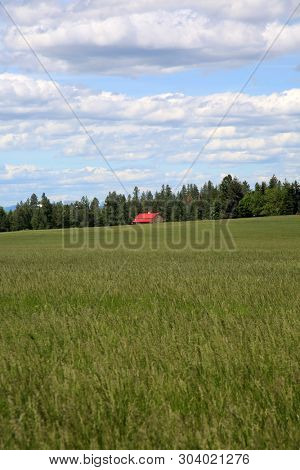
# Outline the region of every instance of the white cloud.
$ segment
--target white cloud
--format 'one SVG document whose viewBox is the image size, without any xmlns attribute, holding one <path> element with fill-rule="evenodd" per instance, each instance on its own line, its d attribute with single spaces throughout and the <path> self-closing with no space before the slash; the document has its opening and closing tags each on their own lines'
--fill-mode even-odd
<svg viewBox="0 0 300 470">
<path fill-rule="evenodd" d="M 124 191 L 117 183 L 114 176 L 108 169 L 103 166 L 89 166 L 78 168 L 70 168 L 54 169 L 33 165 L 16 165 L 6 164 L 0 168 L 0 193 L 1 203 L 8 206 L 28 197 L 34 192 L 40 196 L 44 191 L 51 200 L 56 201 L 62 200 L 67 201 L 78 200 L 85 194 L 91 198 L 96 196 L 100 199 L 105 197 L 109 191 L 115 190 L 124 193 Z M 164 175 L 158 175 L 153 169 L 127 168 L 123 168 L 115 172 L 125 185 L 129 184 L 129 189 L 135 185 L 141 186 L 145 182 L 154 185 L 158 182 L 163 182 Z"/>
<path fill-rule="evenodd" d="M 221 65 L 232 66 L 249 62 L 261 56 L 282 26 L 288 15 L 297 4 L 297 0 L 277 0 L 267 3 L 262 0 L 216 0 L 208 2 L 200 2 L 196 0 L 179 1 L 161 0 L 151 2 L 144 0 L 134 1 L 116 0 L 81 1 L 66 2 L 56 1 L 24 1 L 21 5 L 14 1 L 6 5 L 22 29 L 33 48 L 39 53 L 47 67 L 53 71 L 62 71 L 125 75 L 136 75 L 146 73 L 167 72 L 192 68 L 204 68 Z M 19 66 L 35 69 L 38 65 L 14 26 L 7 21 L 3 39 L 6 50 L 1 60 L 6 63 L 18 62 Z M 288 25 L 271 52 L 276 55 L 297 50 L 300 44 L 300 24 Z"/>
<path fill-rule="evenodd" d="M 187 152 L 175 153 L 167 158 L 167 161 L 170 162 L 176 163 L 179 162 L 181 163 L 186 162 L 192 162 L 195 158 L 195 153 L 190 151 L 191 152 Z"/>
<path fill-rule="evenodd" d="M 59 181 L 60 184 L 67 185 L 75 185 L 79 183 L 89 183 L 93 184 L 104 183 L 114 180 L 114 176 L 111 171 L 106 168 L 100 167 L 92 167 L 88 166 L 79 170 L 64 170 L 61 174 Z M 138 169 L 125 169 L 116 171 L 116 175 L 124 182 L 131 181 L 143 180 L 148 177 L 153 176 L 153 171 L 148 169 L 144 170 Z"/>
<path fill-rule="evenodd" d="M 133 161 L 141 162 L 149 160 L 157 161 L 163 159 L 170 163 L 192 162 L 204 143 L 212 136 L 201 157 L 200 161 L 257 161 L 275 157 L 288 158 L 289 154 L 294 154 L 299 147 L 300 141 L 300 89 L 293 89 L 268 95 L 252 96 L 243 93 L 220 128 L 215 128 L 236 95 L 232 93 L 221 93 L 204 96 L 188 96 L 176 93 L 134 98 L 125 95 L 103 92 L 99 93 L 87 89 L 61 86 L 62 90 L 107 158 L 119 162 Z M 51 151 L 62 156 L 99 159 L 98 152 L 48 80 L 37 80 L 25 76 L 4 73 L 0 75 L 0 149 L 5 150 L 39 149 Z"/>
<path fill-rule="evenodd" d="M 4 170 L 1 172 L 0 170 L 0 181 L 3 180 L 3 181 L 10 180 L 14 180 L 19 177 L 25 178 L 29 175 L 31 179 L 38 169 L 36 166 L 32 165 L 17 165 L 5 164 L 4 166 Z"/>
<path fill-rule="evenodd" d="M 213 161 L 226 162 L 244 163 L 251 162 L 259 162 L 264 161 L 269 159 L 270 158 L 266 155 L 256 154 L 242 151 L 232 152 L 223 151 L 219 153 L 218 154 L 210 153 L 207 158 L 208 161 L 215 162 Z"/>
<path fill-rule="evenodd" d="M 5 164 L 0 171 L 0 183 L 10 185 L 26 184 L 31 181 L 35 185 L 37 180 L 39 185 L 43 184 L 48 187 L 50 185 L 58 188 L 82 186 L 87 184 L 93 186 L 100 184 L 106 186 L 116 182 L 113 173 L 108 169 L 104 167 L 98 167 L 88 166 L 81 168 L 66 168 L 58 170 L 40 167 L 33 165 L 17 165 Z M 116 171 L 117 176 L 124 182 L 133 182 L 142 181 L 146 179 L 150 180 L 156 177 L 155 172 L 151 169 L 141 169 L 137 168 L 129 169 L 124 169 Z"/>
<path fill-rule="evenodd" d="M 268 2 L 261 0 L 212 0 L 206 3 L 195 0 L 72 0 L 7 0 L 5 4 L 48 69 L 57 77 L 59 72 L 85 75 L 86 83 L 93 74 L 130 76 L 153 73 L 167 73 L 195 68 L 205 70 L 251 64 L 267 49 L 299 0 L 275 0 Z M 253 96 L 243 93 L 220 127 L 216 127 L 236 96 L 231 92 L 194 96 L 177 93 L 166 93 L 136 98 L 97 89 L 93 80 L 93 89 L 61 85 L 63 93 L 84 123 L 89 133 L 111 163 L 119 178 L 130 186 L 141 183 L 146 188 L 158 188 L 161 182 L 178 182 L 205 143 L 210 140 L 189 177 L 193 182 L 213 172 L 217 179 L 220 172 L 245 175 L 246 170 L 253 178 L 272 174 L 278 167 L 281 177 L 295 178 L 299 175 L 300 113 L 300 89 L 296 88 L 277 93 Z M 0 21 L 0 65 L 4 71 L 17 66 L 23 73 L 0 73 L 0 196 L 9 192 L 12 202 L 19 200 L 19 193 L 48 190 L 55 198 L 66 194 L 70 200 L 90 189 L 97 192 L 100 187 L 104 192 L 113 188 L 120 190 L 113 176 L 51 82 L 45 79 L 36 79 L 24 74 L 30 72 L 40 73 L 37 62 L 12 24 L 1 14 Z M 269 57 L 278 57 L 297 52 L 300 45 L 300 11 L 285 29 L 271 51 Z M 61 170 L 47 169 L 50 164 Z"/>
<path fill-rule="evenodd" d="M 60 85 L 62 90 L 84 123 L 89 132 L 115 170 L 117 175 L 130 190 L 135 184 L 156 188 L 162 183 L 176 182 L 183 176 L 189 163 L 193 162 L 201 148 L 212 135 L 211 140 L 200 155 L 193 173 L 188 176 L 189 181 L 202 181 L 201 176 L 213 171 L 236 172 L 238 167 L 243 179 L 247 176 L 244 169 L 247 165 L 263 166 L 257 176 L 275 172 L 274 168 L 280 168 L 280 177 L 299 178 L 300 117 L 300 89 L 293 89 L 267 95 L 254 95 L 242 94 L 220 128 L 215 128 L 235 97 L 233 93 L 217 93 L 204 96 L 189 96 L 177 93 L 171 93 L 135 98 L 122 94 L 116 94 Z M 99 189 L 103 192 L 111 189 L 122 190 L 94 147 L 49 81 L 33 79 L 27 76 L 4 73 L 0 75 L 0 166 L 1 195 L 5 187 L 13 201 L 18 200 L 20 191 L 28 193 L 47 190 L 54 194 L 82 195 L 89 189 L 97 194 Z M 28 162 L 31 149 L 40 150 L 41 158 L 45 152 L 52 155 L 52 164 L 58 166 L 54 159 L 63 160 L 59 164 L 60 170 L 43 169 L 42 159 L 36 166 Z M 8 163 L 10 150 L 21 154 L 19 165 Z"/>
</svg>

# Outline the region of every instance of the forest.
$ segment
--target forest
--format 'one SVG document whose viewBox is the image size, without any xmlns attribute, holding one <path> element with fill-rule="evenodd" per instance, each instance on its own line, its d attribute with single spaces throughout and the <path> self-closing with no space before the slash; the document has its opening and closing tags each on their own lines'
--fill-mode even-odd
<svg viewBox="0 0 300 470">
<path fill-rule="evenodd" d="M 281 182 L 274 174 L 268 182 L 256 183 L 252 190 L 247 181 L 241 182 L 235 177 L 227 174 L 218 186 L 209 181 L 199 188 L 196 184 L 183 185 L 180 191 L 174 193 L 169 185 L 163 185 L 160 191 L 152 192 L 142 192 L 136 186 L 132 195 L 125 196 L 114 191 L 109 193 L 102 204 L 96 196 L 90 201 L 85 195 L 81 200 L 70 203 L 51 202 L 44 192 L 39 199 L 35 193 L 25 201 L 18 203 L 15 209 L 7 212 L 0 206 L 0 232 L 27 230 L 58 229 L 63 228 L 111 226 L 130 224 L 138 213 L 152 211 L 161 213 L 165 221 L 212 220 L 220 219 L 271 216 L 282 215 L 291 215 L 300 213 L 300 184 L 296 181 L 291 183 L 287 181 Z"/>
</svg>

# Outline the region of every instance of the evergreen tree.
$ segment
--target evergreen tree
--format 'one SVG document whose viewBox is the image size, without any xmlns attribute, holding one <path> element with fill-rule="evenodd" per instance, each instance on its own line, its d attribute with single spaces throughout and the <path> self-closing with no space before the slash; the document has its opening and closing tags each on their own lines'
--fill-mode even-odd
<svg viewBox="0 0 300 470">
<path fill-rule="evenodd" d="M 278 186 L 280 183 L 275 175 L 273 175 L 269 182 L 268 188 L 270 189 L 274 189 L 274 188 L 278 187 Z"/>
<path fill-rule="evenodd" d="M 9 230 L 9 222 L 8 217 L 3 207 L 0 207 L 0 232 L 5 232 Z"/>
<path fill-rule="evenodd" d="M 222 208 L 222 204 L 219 200 L 215 200 L 211 208 L 211 213 L 210 218 L 213 220 L 217 220 L 221 218 Z"/>
<path fill-rule="evenodd" d="M 50 201 L 46 196 L 44 192 L 41 198 L 40 205 L 42 210 L 42 214 L 40 215 L 41 223 L 44 227 L 45 229 L 49 229 L 52 228 L 53 224 L 52 219 L 52 205 Z"/>
<path fill-rule="evenodd" d="M 89 226 L 92 227 L 98 227 L 102 225 L 103 225 L 102 214 L 101 212 L 99 200 L 95 197 L 92 201 L 90 205 L 89 212 Z"/>
<path fill-rule="evenodd" d="M 124 195 L 118 195 L 115 191 L 110 193 L 105 200 L 104 209 L 103 216 L 104 214 L 104 224 L 109 226 L 122 225 L 129 222 L 130 217 L 129 215 L 128 206 L 126 202 L 126 199 Z M 133 204 L 136 204 L 138 201 L 135 200 Z"/>
<path fill-rule="evenodd" d="M 65 208 L 62 202 L 57 202 L 56 204 L 52 204 L 52 227 L 58 229 L 66 227 L 65 222 Z"/>
<path fill-rule="evenodd" d="M 129 196 L 127 202 L 128 207 L 129 219 L 131 221 L 140 213 L 142 212 L 142 206 L 139 195 L 140 193 L 139 187 L 135 186 L 134 188 L 132 197 Z"/>
<path fill-rule="evenodd" d="M 231 218 L 237 216 L 237 208 L 240 201 L 244 195 L 243 186 L 237 178 L 232 178 L 232 175 L 226 175 L 223 179 L 219 187 L 221 207 L 221 218 Z"/>
<path fill-rule="evenodd" d="M 290 186 L 292 186 L 293 196 L 293 214 L 300 214 L 300 184 L 296 181 Z"/>
<path fill-rule="evenodd" d="M 33 214 L 31 219 L 31 223 L 33 230 L 43 230 L 49 228 L 47 224 L 47 219 L 45 213 L 41 207 L 38 207 L 33 210 Z"/>
<path fill-rule="evenodd" d="M 90 204 L 89 200 L 87 196 L 83 196 L 80 201 L 81 202 L 77 202 L 78 218 L 78 226 L 81 227 L 87 227 L 89 226 L 90 214 Z"/>
<path fill-rule="evenodd" d="M 44 192 L 39 202 L 35 193 L 24 202 L 17 204 L 16 209 L 7 213 L 0 207 L 0 231 L 60 228 L 129 224 L 138 213 L 151 211 L 160 212 L 166 221 L 177 221 L 226 218 L 233 217 L 252 217 L 272 215 L 290 215 L 300 213 L 300 186 L 297 181 L 290 183 L 286 181 L 282 184 L 274 174 L 267 185 L 265 182 L 255 184 L 253 191 L 246 181 L 242 182 L 228 174 L 223 179 L 219 186 L 215 186 L 210 180 L 200 188 L 194 184 L 183 185 L 178 193 L 174 194 L 168 184 L 162 186 L 154 195 L 149 191 L 140 192 L 138 187 L 134 188 L 133 195 L 126 198 L 123 194 L 118 194 L 114 191 L 109 193 L 105 199 L 104 208 L 100 207 L 99 199 L 95 198 L 90 203 L 87 197 L 82 197 L 80 201 L 65 205 L 61 202 L 51 204 Z"/>
<path fill-rule="evenodd" d="M 17 230 L 28 230 L 32 228 L 31 223 L 32 212 L 28 202 L 24 203 L 22 201 L 18 204 L 17 204 L 16 208 L 13 212 L 12 216 L 11 221 L 12 230 L 16 231 Z"/>
<path fill-rule="evenodd" d="M 287 182 L 284 182 L 281 193 L 281 199 L 280 214 L 285 215 L 292 215 L 294 212 L 294 204 L 293 189 L 291 185 Z"/>
<path fill-rule="evenodd" d="M 38 198 L 36 194 L 34 193 L 33 193 L 30 198 L 30 200 L 29 204 L 31 208 L 35 208 L 38 207 Z"/>
</svg>

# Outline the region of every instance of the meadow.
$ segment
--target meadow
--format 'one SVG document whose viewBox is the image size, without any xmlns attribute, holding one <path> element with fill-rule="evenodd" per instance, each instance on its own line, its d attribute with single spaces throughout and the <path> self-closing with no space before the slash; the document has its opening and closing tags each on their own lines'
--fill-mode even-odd
<svg viewBox="0 0 300 470">
<path fill-rule="evenodd" d="M 77 243 L 69 243 L 69 233 L 58 230 L 0 233 L 0 449 L 296 449 L 300 446 L 299 338 L 300 216 L 231 220 L 229 226 L 236 248 L 216 244 L 206 249 L 194 249 L 185 243 L 177 249 L 170 249 L 168 241 L 173 236 L 183 239 L 195 231 L 208 232 L 221 222 L 204 221 L 137 227 L 75 229 L 72 236 L 79 237 Z M 128 249 L 120 244 L 106 250 L 100 242 L 107 233 L 117 238 L 131 235 L 135 232 L 141 244 L 140 249 Z"/>
</svg>

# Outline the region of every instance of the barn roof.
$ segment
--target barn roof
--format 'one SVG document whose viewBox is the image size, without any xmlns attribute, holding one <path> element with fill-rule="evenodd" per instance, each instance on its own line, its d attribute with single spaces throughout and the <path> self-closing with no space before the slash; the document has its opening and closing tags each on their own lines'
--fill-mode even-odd
<svg viewBox="0 0 300 470">
<path fill-rule="evenodd" d="M 138 222 L 143 223 L 151 222 L 159 214 L 158 212 L 154 213 L 153 213 L 147 212 L 149 213 L 144 213 L 138 214 L 135 218 L 133 222 Z"/>
</svg>

